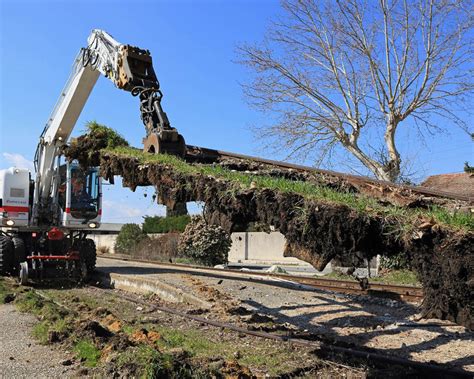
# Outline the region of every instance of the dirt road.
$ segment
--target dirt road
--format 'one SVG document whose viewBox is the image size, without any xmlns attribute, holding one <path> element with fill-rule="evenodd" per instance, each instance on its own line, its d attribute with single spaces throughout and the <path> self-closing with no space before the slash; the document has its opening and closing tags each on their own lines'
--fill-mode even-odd
<svg viewBox="0 0 474 379">
<path fill-rule="evenodd" d="M 73 372 L 77 367 L 73 365 L 68 354 L 63 351 L 54 349 L 50 346 L 40 345 L 31 335 L 33 327 L 38 322 L 35 317 L 30 314 L 21 313 L 16 310 L 14 305 L 8 304 L 0 304 L 0 378 L 52 378 L 69 377 L 73 375 Z"/>
</svg>

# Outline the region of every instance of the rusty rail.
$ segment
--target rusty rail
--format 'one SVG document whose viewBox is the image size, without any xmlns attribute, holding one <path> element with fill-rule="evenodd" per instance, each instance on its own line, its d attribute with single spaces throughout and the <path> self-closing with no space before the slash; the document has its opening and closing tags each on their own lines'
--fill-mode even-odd
<svg viewBox="0 0 474 379">
<path fill-rule="evenodd" d="M 409 302 L 420 302 L 423 298 L 423 291 L 421 287 L 402 285 L 394 285 L 370 282 L 368 287 L 364 289 L 355 281 L 308 277 L 285 274 L 279 274 L 262 272 L 248 271 L 243 272 L 235 269 L 223 269 L 173 263 L 166 263 L 149 260 L 131 258 L 126 256 L 115 254 L 105 254 L 97 256 L 103 258 L 142 263 L 153 264 L 157 266 L 207 271 L 225 273 L 230 273 L 245 276 L 276 278 L 324 290 L 349 294 L 367 295 L 377 297 L 387 298 Z"/>
<path fill-rule="evenodd" d="M 329 175 L 349 180 L 354 183 L 365 184 L 371 184 L 411 191 L 423 195 L 459 200 L 474 203 L 474 197 L 445 191 L 441 191 L 419 186 L 405 185 L 384 181 L 362 176 L 321 169 L 308 166 L 273 160 L 252 156 L 201 147 L 191 145 L 187 145 L 187 151 L 185 159 L 195 161 L 212 162 L 224 157 L 246 160 L 250 160 L 256 162 L 293 170 L 300 171 L 313 172 L 321 174 Z"/>
</svg>

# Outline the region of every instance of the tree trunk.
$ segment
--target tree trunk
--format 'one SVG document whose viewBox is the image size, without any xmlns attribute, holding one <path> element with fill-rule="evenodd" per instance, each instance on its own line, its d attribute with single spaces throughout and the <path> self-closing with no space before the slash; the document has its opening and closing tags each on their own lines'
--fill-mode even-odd
<svg viewBox="0 0 474 379">
<path fill-rule="evenodd" d="M 388 123 L 386 128 L 385 137 L 385 141 L 388 153 L 389 160 L 383 165 L 383 169 L 389 181 L 394 182 L 399 178 L 400 172 L 400 168 L 401 160 L 400 155 L 396 147 L 395 142 L 395 135 L 398 125 L 398 121 L 393 113 L 390 113 L 388 117 Z"/>
<path fill-rule="evenodd" d="M 166 217 L 178 216 L 183 215 L 187 215 L 188 213 L 186 202 L 177 202 L 173 208 L 171 208 L 167 206 L 166 209 Z"/>
<path fill-rule="evenodd" d="M 377 179 L 385 181 L 393 181 L 391 177 L 386 170 L 384 165 L 378 162 L 371 159 L 367 156 L 360 150 L 358 146 L 353 146 L 349 145 L 351 146 L 346 146 L 349 151 L 368 169 L 375 175 Z"/>
</svg>

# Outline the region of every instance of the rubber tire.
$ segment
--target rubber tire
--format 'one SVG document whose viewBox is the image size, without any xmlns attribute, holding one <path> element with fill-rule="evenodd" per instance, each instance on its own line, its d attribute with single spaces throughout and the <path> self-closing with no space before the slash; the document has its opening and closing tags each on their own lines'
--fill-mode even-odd
<svg viewBox="0 0 474 379">
<path fill-rule="evenodd" d="M 82 245 L 81 254 L 83 255 L 84 261 L 85 261 L 88 273 L 92 273 L 95 269 L 96 265 L 96 247 L 95 242 L 91 239 L 88 238 L 83 241 Z"/>
<path fill-rule="evenodd" d="M 22 285 L 27 285 L 28 283 L 28 262 L 25 261 L 20 263 L 19 276 L 18 274 L 19 279 L 19 283 Z"/>
<path fill-rule="evenodd" d="M 11 275 L 13 262 L 14 246 L 11 238 L 5 235 L 0 235 L 0 275 L 4 276 Z"/>
<path fill-rule="evenodd" d="M 21 237 L 15 236 L 12 239 L 12 240 L 14 247 L 13 262 L 13 269 L 15 272 L 19 272 L 20 267 L 20 263 L 26 261 L 26 246 L 24 241 Z"/>
</svg>

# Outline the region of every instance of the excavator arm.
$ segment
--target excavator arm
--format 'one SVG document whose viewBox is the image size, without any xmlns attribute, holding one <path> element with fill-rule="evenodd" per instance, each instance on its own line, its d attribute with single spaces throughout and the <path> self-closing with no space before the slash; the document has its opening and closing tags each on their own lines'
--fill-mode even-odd
<svg viewBox="0 0 474 379">
<path fill-rule="evenodd" d="M 141 117 L 146 129 L 147 137 L 154 136 L 163 144 L 154 146 L 155 150 L 145 148 L 146 151 L 171 153 L 177 155 L 184 155 L 185 145 L 184 140 L 178 133 L 176 129 L 171 127 L 169 120 L 161 105 L 163 95 L 160 89 L 160 85 L 155 73 L 152 62 L 152 58 L 149 51 L 129 45 L 120 44 L 104 31 L 94 30 L 88 40 L 89 44 L 87 48 L 82 49 L 83 64 L 95 69 L 113 81 L 116 87 L 130 92 L 134 96 L 139 96 Z"/>
<path fill-rule="evenodd" d="M 156 153 L 166 153 L 183 156 L 186 148 L 184 139 L 170 124 L 168 118 L 161 105 L 162 94 L 158 80 L 154 71 L 150 52 L 133 46 L 120 44 L 109 34 L 104 31 L 95 29 L 91 33 L 88 39 L 88 46 L 81 49 L 74 62 L 71 75 L 41 135 L 35 156 L 35 166 L 36 172 L 33 208 L 33 219 L 38 220 L 41 213 L 48 213 L 54 205 L 58 182 L 54 177 L 57 173 L 61 148 L 66 144 L 73 130 L 81 112 L 100 74 L 112 81 L 117 88 L 127 91 L 139 98 L 141 117 L 145 127 L 147 136 L 144 140 L 145 151 Z"/>
</svg>

